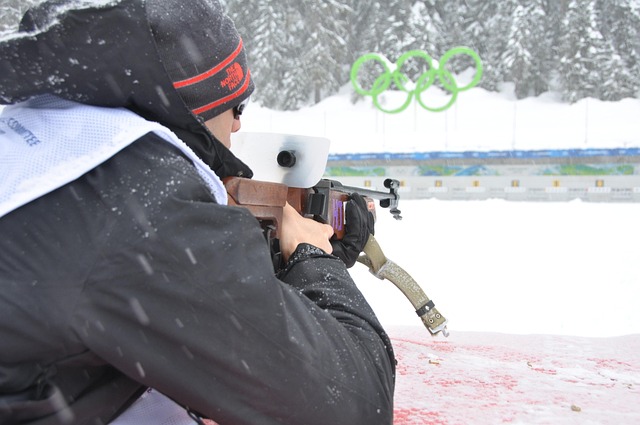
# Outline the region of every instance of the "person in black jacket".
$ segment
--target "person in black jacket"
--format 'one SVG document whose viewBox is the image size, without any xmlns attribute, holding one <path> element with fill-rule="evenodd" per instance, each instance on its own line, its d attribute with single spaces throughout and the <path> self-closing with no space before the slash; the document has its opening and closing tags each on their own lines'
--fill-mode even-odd
<svg viewBox="0 0 640 425">
<path fill-rule="evenodd" d="M 251 170 L 228 150 L 230 134 L 240 128 L 239 113 L 254 88 L 241 39 L 219 3 L 213 0 L 130 0 L 79 2 L 72 0 L 50 0 L 25 13 L 18 33 L 0 41 L 0 103 L 5 104 L 0 122 L 0 424 L 60 424 L 195 423 L 206 417 L 221 425 L 266 424 L 392 424 L 395 362 L 390 340 L 347 271 L 372 229 L 372 218 L 359 203 L 348 202 L 349 247 L 330 241 L 331 227 L 303 218 L 287 206 L 280 241 L 286 265 L 276 273 L 260 224 L 246 209 L 226 206 L 226 194 L 220 180 L 230 176 L 251 177 Z"/>
</svg>

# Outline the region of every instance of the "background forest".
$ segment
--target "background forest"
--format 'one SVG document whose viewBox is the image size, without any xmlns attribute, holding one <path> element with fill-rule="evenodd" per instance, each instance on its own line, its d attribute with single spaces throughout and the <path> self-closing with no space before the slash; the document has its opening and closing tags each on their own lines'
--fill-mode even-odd
<svg viewBox="0 0 640 425">
<path fill-rule="evenodd" d="M 516 97 L 521 99 L 550 91 L 559 92 L 564 101 L 571 103 L 587 97 L 613 101 L 631 97 L 640 97 L 640 0 L 386 0 L 377 2 L 368 0 L 222 0 L 244 39 L 257 89 L 253 98 L 267 108 L 293 110 L 316 103 L 348 84 L 351 66 L 357 58 L 366 53 L 380 53 L 393 62 L 402 54 L 413 49 L 424 50 L 437 60 L 448 50 L 456 46 L 467 46 L 477 52 L 483 60 L 484 73 L 479 86 L 495 92 L 502 83 L 514 83 Z M 23 10 L 40 0 L 0 0 L 0 30 L 14 29 Z M 416 61 L 403 68 L 414 81 L 426 68 L 426 64 Z M 460 72 L 473 64 L 461 56 L 450 62 L 451 71 Z"/>
</svg>

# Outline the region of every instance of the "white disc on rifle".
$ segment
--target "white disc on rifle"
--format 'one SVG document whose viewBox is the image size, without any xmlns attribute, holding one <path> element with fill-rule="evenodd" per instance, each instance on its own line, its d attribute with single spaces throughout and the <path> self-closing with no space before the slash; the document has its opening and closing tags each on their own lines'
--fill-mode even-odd
<svg viewBox="0 0 640 425">
<path fill-rule="evenodd" d="M 231 145 L 231 151 L 254 171 L 254 180 L 282 183 L 290 187 L 306 188 L 314 186 L 324 175 L 328 158 L 330 141 L 325 138 L 274 133 L 237 132 L 232 134 Z"/>
</svg>

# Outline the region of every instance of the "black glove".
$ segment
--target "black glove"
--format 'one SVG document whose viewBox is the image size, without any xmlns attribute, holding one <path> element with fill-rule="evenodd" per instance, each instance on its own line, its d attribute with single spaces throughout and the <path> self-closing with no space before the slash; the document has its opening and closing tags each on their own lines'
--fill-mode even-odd
<svg viewBox="0 0 640 425">
<path fill-rule="evenodd" d="M 356 193 L 351 193 L 350 200 L 346 203 L 345 212 L 345 234 L 342 240 L 338 240 L 334 238 L 330 241 L 333 248 L 333 255 L 337 256 L 345 263 L 348 268 L 352 267 L 355 263 L 367 242 L 370 234 L 374 234 L 374 219 L 373 215 L 367 208 L 367 204 L 364 198 L 360 195 Z"/>
</svg>

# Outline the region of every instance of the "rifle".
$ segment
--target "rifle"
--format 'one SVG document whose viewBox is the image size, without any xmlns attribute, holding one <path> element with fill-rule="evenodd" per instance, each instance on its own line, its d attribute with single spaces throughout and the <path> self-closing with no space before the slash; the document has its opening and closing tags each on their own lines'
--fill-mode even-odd
<svg viewBox="0 0 640 425">
<path fill-rule="evenodd" d="M 349 199 L 350 194 L 357 192 L 365 197 L 368 209 L 375 215 L 375 200 L 379 200 L 381 207 L 389 209 L 394 218 L 398 220 L 402 218 L 398 209 L 399 197 L 398 190 L 400 186 L 398 180 L 388 179 L 383 184 L 390 192 L 385 192 L 346 186 L 334 180 L 321 179 L 316 185 L 310 188 L 289 187 L 282 183 L 259 181 L 236 177 L 232 177 L 223 181 L 230 199 L 228 204 L 248 208 L 261 223 L 269 240 L 277 240 L 281 226 L 283 209 L 287 202 L 302 215 L 333 226 L 336 239 L 343 239 L 345 231 L 344 205 Z M 447 319 L 439 313 L 433 302 L 409 274 L 385 256 L 374 236 L 370 235 L 363 252 L 357 261 L 367 266 L 372 274 L 382 280 L 387 279 L 396 285 L 411 302 L 417 314 L 433 336 L 442 331 L 444 336 L 448 336 Z"/>
</svg>

